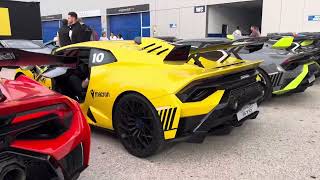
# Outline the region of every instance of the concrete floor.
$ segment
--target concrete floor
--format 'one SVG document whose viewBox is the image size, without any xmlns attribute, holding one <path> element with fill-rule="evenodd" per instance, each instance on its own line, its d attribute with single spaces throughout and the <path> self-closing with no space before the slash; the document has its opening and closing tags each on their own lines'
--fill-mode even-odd
<svg viewBox="0 0 320 180">
<path fill-rule="evenodd" d="M 241 127 L 234 130 L 231 135 L 219 137 L 209 136 L 203 144 L 197 144 L 179 143 L 169 147 L 161 153 L 148 159 L 139 159 L 128 154 L 117 139 L 103 131 L 92 129 L 92 141 L 90 166 L 81 176 L 81 180 L 89 179 L 94 180 L 117 179 L 289 179 L 293 180 L 310 179 L 320 179 L 320 110 L 320 84 L 318 83 L 304 93 L 287 96 L 273 98 L 270 102 L 265 103 L 261 108 L 261 113 L 258 119 L 247 122 Z"/>
<path fill-rule="evenodd" d="M 90 167 L 82 173 L 80 180 L 131 179 L 249 179 L 288 179 L 292 180 L 311 179 L 320 179 L 320 110 L 320 83 L 318 83 L 309 89 L 304 93 L 273 98 L 270 102 L 265 103 L 261 108 L 261 113 L 256 120 L 249 121 L 241 127 L 234 130 L 231 135 L 219 137 L 209 136 L 203 144 L 198 144 L 178 143 L 167 148 L 162 153 L 147 159 L 139 159 L 127 153 L 117 138 L 103 131 L 94 129 L 92 131 L 92 141 Z M 14 73 L 11 71 L 1 71 L 0 76 L 10 78 Z"/>
</svg>

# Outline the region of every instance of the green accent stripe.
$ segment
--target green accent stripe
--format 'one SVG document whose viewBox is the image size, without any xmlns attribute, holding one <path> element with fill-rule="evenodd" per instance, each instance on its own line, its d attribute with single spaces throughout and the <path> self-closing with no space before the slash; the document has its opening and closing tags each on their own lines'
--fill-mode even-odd
<svg viewBox="0 0 320 180">
<path fill-rule="evenodd" d="M 277 49 L 284 49 L 290 47 L 292 45 L 294 38 L 295 37 L 293 37 L 287 36 L 289 37 L 284 37 L 277 41 L 272 47 L 272 48 Z"/>
<path fill-rule="evenodd" d="M 278 95 L 286 93 L 292 90 L 297 88 L 302 82 L 308 74 L 309 72 L 309 65 L 316 63 L 314 62 L 310 62 L 312 63 L 305 64 L 303 67 L 303 69 L 300 75 L 298 76 L 290 83 L 283 89 L 278 91 L 275 91 L 272 93 Z"/>
<path fill-rule="evenodd" d="M 302 42 L 301 45 L 302 47 L 303 45 L 303 47 L 312 45 L 314 42 L 314 40 L 306 40 Z"/>
</svg>

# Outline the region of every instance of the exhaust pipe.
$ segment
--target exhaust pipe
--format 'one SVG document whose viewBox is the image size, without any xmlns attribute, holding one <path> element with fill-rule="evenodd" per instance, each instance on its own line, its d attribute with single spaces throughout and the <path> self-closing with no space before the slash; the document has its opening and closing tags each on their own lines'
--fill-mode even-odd
<svg viewBox="0 0 320 180">
<path fill-rule="evenodd" d="M 8 165 L 3 168 L 0 174 L 0 180 L 26 180 L 26 173 L 25 169 L 16 164 L 13 163 Z"/>
</svg>

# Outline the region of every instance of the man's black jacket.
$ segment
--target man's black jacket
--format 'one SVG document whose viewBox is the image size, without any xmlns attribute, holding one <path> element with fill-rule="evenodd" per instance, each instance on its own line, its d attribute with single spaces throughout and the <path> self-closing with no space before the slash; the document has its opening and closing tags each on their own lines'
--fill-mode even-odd
<svg viewBox="0 0 320 180">
<path fill-rule="evenodd" d="M 61 47 L 66 46 L 71 44 L 71 40 L 69 35 L 70 27 L 66 26 L 62 26 L 59 30 L 58 32 L 59 36 L 59 40 L 60 44 Z"/>
<path fill-rule="evenodd" d="M 71 26 L 71 32 L 72 30 L 71 40 L 72 44 L 83 42 L 90 41 L 90 36 L 91 38 L 92 31 L 88 26 L 84 24 L 81 24 L 78 22 L 72 25 Z"/>
</svg>

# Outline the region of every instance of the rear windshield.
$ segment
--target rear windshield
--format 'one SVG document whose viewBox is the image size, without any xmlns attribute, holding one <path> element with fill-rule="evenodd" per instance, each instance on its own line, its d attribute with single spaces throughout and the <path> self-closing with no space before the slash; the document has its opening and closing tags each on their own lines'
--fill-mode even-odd
<svg viewBox="0 0 320 180">
<path fill-rule="evenodd" d="M 7 45 L 8 45 L 9 48 L 26 49 L 38 49 L 42 48 L 41 45 L 38 44 L 32 41 L 24 40 L 3 40 L 3 42 Z"/>
</svg>

